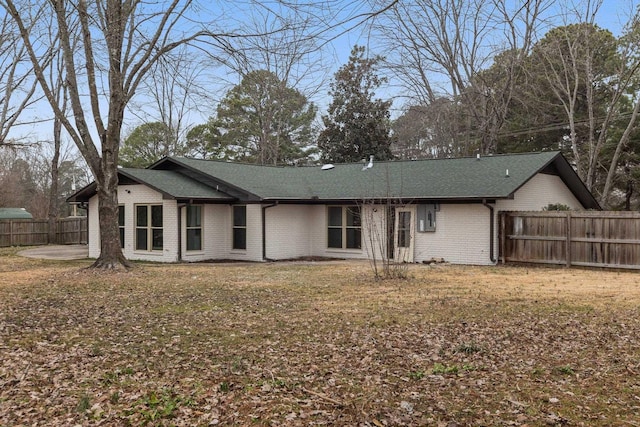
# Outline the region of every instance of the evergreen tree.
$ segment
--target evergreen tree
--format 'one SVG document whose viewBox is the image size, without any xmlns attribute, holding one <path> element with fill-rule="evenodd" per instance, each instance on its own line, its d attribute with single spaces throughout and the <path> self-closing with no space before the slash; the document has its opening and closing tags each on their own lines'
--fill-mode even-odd
<svg viewBox="0 0 640 427">
<path fill-rule="evenodd" d="M 392 142 L 389 108 L 392 102 L 375 99 L 375 90 L 387 80 L 376 73 L 378 64 L 382 57 L 364 58 L 365 48 L 357 45 L 352 49 L 348 63 L 342 66 L 335 75 L 329 94 L 334 98 L 328 109 L 328 115 L 322 117 L 325 128 L 319 136 L 318 144 L 323 160 L 329 162 L 353 162 L 368 158 L 371 154 L 378 160 L 387 160 L 393 158 L 390 147 Z"/>
<path fill-rule="evenodd" d="M 313 151 L 312 142 L 314 138 L 312 124 L 316 114 L 316 107 L 298 90 L 290 88 L 273 73 L 266 70 L 257 70 L 249 73 L 242 79 L 241 83 L 230 90 L 220 104 L 217 111 L 217 119 L 212 121 L 218 130 L 220 143 L 225 147 L 225 157 L 234 160 L 255 162 L 261 164 L 293 164 L 301 160 L 306 161 Z"/>
<path fill-rule="evenodd" d="M 229 160 L 233 160 L 233 152 L 230 152 L 222 140 L 219 129 L 214 118 L 212 118 L 206 123 L 197 125 L 190 129 L 186 136 L 186 152 L 188 156 L 201 159 Z"/>
<path fill-rule="evenodd" d="M 174 135 L 169 126 L 161 122 L 152 122 L 143 124 L 134 129 L 132 133 L 125 139 L 120 150 L 120 164 L 125 167 L 135 167 L 139 168 L 146 167 L 166 156 L 177 155 L 182 155 L 184 151 L 184 147 L 176 140 Z"/>
</svg>

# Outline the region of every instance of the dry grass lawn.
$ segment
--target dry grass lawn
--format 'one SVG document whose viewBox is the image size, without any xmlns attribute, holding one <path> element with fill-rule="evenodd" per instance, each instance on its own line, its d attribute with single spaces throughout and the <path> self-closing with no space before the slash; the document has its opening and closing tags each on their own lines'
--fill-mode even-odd
<svg viewBox="0 0 640 427">
<path fill-rule="evenodd" d="M 570 269 L 497 267 L 411 266 L 409 280 L 374 282 L 367 262 L 166 265 L 140 264 L 130 273 L 100 274 L 80 269 L 89 262 L 60 262 L 23 259 L 9 249 L 0 251 L 0 426 L 33 425 L 197 425 L 504 426 L 517 425 L 640 426 L 640 273 Z"/>
</svg>

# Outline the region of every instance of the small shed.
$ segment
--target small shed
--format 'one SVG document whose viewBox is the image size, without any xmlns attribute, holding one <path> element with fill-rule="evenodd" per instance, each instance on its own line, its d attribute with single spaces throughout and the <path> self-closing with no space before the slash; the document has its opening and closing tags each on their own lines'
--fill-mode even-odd
<svg viewBox="0 0 640 427">
<path fill-rule="evenodd" d="M 5 220 L 26 219 L 33 219 L 33 216 L 24 208 L 0 208 L 0 220 Z"/>
</svg>

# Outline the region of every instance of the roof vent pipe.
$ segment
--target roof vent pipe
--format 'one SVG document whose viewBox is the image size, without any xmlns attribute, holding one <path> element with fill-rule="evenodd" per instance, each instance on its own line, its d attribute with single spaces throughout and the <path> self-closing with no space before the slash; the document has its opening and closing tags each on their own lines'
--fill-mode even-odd
<svg viewBox="0 0 640 427">
<path fill-rule="evenodd" d="M 373 167 L 374 156 L 372 155 L 370 155 L 369 164 L 368 162 L 367 168 L 369 169 Z"/>
<path fill-rule="evenodd" d="M 505 176 L 505 177 L 509 177 L 510 176 L 509 173 L 509 169 L 506 169 Z"/>
<path fill-rule="evenodd" d="M 480 160 L 480 153 L 477 153 L 476 158 L 478 160 Z"/>
</svg>

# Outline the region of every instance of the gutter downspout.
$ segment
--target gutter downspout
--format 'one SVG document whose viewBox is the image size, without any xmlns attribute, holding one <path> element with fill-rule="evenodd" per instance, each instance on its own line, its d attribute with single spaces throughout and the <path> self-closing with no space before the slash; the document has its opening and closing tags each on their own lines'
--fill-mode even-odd
<svg viewBox="0 0 640 427">
<path fill-rule="evenodd" d="M 277 202 L 267 205 L 261 205 L 262 215 L 262 255 L 263 261 L 274 261 L 273 259 L 267 258 L 266 253 L 266 209 L 277 206 L 279 204 Z"/>
<path fill-rule="evenodd" d="M 489 240 L 490 261 L 494 264 L 498 263 L 494 256 L 494 227 L 495 229 L 494 220 L 494 207 L 487 203 L 486 199 L 483 199 L 482 204 L 489 209 L 490 215 L 490 242 Z"/>
<path fill-rule="evenodd" d="M 177 204 L 178 214 L 178 241 L 177 262 L 182 262 L 182 208 L 186 207 L 188 205 L 184 203 L 181 204 Z"/>
</svg>

